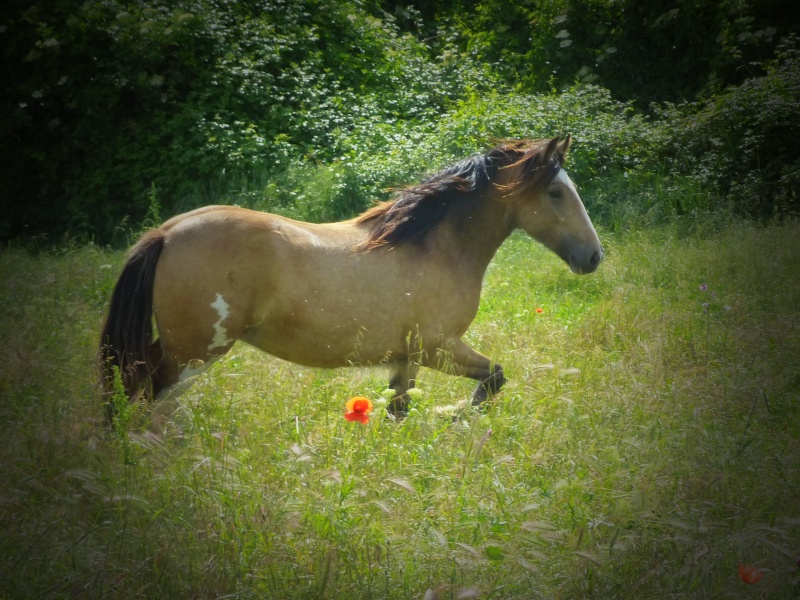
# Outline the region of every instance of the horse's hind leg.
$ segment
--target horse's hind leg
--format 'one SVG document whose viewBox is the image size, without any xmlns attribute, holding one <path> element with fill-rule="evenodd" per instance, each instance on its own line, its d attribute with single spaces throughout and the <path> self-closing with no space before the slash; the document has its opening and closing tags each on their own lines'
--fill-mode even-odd
<svg viewBox="0 0 800 600">
<path fill-rule="evenodd" d="M 149 351 L 153 357 L 155 357 L 154 363 L 156 366 L 155 370 L 152 374 L 152 391 L 151 400 L 155 401 L 163 390 L 174 384 L 177 380 L 177 365 L 173 366 L 172 361 L 165 360 L 164 350 L 160 340 L 157 340 L 150 345 Z"/>
<path fill-rule="evenodd" d="M 187 413 L 186 408 L 179 399 L 193 384 L 197 378 L 205 372 L 222 354 L 217 354 L 206 357 L 206 360 L 198 359 L 189 359 L 185 363 L 173 355 L 167 353 L 154 377 L 154 394 L 155 404 L 150 416 L 152 428 L 161 434 L 172 426 L 173 422 L 182 420 Z"/>
<path fill-rule="evenodd" d="M 153 392 L 155 403 L 151 416 L 152 427 L 157 431 L 162 432 L 169 428 L 171 421 L 181 420 L 186 410 L 179 399 L 207 369 L 231 348 L 234 342 L 226 339 L 224 344 L 211 348 L 203 335 L 198 335 L 193 328 L 183 335 L 165 335 L 159 341 L 162 345 L 162 358 L 156 372 L 153 376 Z"/>
<path fill-rule="evenodd" d="M 236 293 L 198 293 L 192 291 L 197 282 L 184 282 L 180 265 L 175 266 L 174 261 L 157 274 L 154 292 L 155 313 L 162 353 L 160 368 L 154 379 L 154 393 L 157 400 L 176 398 L 189 388 L 193 380 L 229 350 L 245 329 L 246 314 Z"/>
<path fill-rule="evenodd" d="M 158 382 L 158 390 L 154 386 L 155 400 L 160 401 L 170 398 L 176 398 L 184 393 L 193 383 L 197 377 L 201 375 L 232 347 L 233 343 L 231 342 L 211 353 L 196 352 L 183 357 L 167 351 L 159 371 L 154 378 L 154 382 Z"/>
</svg>

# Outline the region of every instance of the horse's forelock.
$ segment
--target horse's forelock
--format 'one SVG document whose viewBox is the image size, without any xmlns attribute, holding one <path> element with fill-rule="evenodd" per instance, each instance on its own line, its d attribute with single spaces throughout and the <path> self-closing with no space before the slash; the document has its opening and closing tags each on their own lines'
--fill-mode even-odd
<svg viewBox="0 0 800 600">
<path fill-rule="evenodd" d="M 556 176 L 566 160 L 565 151 L 570 141 L 561 142 L 559 137 L 548 140 L 541 140 L 510 142 L 504 146 L 500 146 L 496 150 L 503 149 L 508 156 L 517 155 L 502 168 L 509 170 L 512 174 L 507 182 L 501 186 L 507 197 L 521 193 L 535 193 L 542 189 Z"/>
</svg>

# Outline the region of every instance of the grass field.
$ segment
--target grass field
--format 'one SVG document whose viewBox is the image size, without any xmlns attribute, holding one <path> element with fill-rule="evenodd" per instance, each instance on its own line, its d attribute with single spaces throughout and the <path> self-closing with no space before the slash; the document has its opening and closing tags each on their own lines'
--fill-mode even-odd
<svg viewBox="0 0 800 600">
<path fill-rule="evenodd" d="M 681 234 L 673 227 L 602 236 L 608 255 L 597 274 L 577 278 L 556 258 L 522 235 L 515 235 L 501 250 L 487 273 L 481 310 L 467 337 L 474 346 L 503 364 L 509 381 L 487 415 L 467 413 L 454 423 L 450 408 L 469 395 L 472 383 L 429 370 L 421 372 L 420 391 L 408 418 L 399 425 L 386 419 L 381 397 L 387 374 L 380 369 L 312 370 L 285 363 L 238 344 L 182 398 L 187 411 L 174 435 L 153 436 L 138 412 L 116 433 L 104 424 L 93 363 L 101 321 L 124 255 L 86 247 L 33 255 L 11 248 L 0 253 L 0 417 L 5 425 L 0 451 L 0 598 L 601 598 L 796 598 L 800 591 L 800 224 L 790 223 L 764 227 L 736 223 L 710 233 Z M 344 421 L 344 405 L 354 395 L 367 395 L 377 403 L 368 425 Z M 761 580 L 746 584 L 738 573 L 740 563 L 760 569 Z"/>
</svg>

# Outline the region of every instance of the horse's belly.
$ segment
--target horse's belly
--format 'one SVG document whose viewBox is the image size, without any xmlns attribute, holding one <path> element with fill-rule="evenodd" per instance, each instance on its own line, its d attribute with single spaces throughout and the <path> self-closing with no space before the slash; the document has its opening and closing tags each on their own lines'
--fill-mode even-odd
<svg viewBox="0 0 800 600">
<path fill-rule="evenodd" d="M 241 339 L 246 342 L 262 350 L 279 358 L 308 366 L 329 368 L 363 364 L 377 364 L 402 351 L 402 336 L 397 332 L 392 333 L 371 331 L 365 327 L 338 323 L 318 323 L 314 325 L 307 323 L 272 321 L 247 330 Z"/>
</svg>

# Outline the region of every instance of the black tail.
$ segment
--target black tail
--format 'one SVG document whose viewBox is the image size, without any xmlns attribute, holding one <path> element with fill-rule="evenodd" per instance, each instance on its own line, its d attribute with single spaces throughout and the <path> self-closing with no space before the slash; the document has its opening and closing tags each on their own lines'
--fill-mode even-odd
<svg viewBox="0 0 800 600">
<path fill-rule="evenodd" d="M 152 379 L 161 359 L 161 353 L 153 342 L 153 288 L 156 266 L 164 244 L 164 233 L 156 229 L 145 234 L 131 250 L 113 292 L 109 310 L 100 341 L 99 353 L 105 393 L 113 393 L 115 367 L 119 370 L 126 392 L 131 400 L 143 397 L 152 397 Z"/>
</svg>

